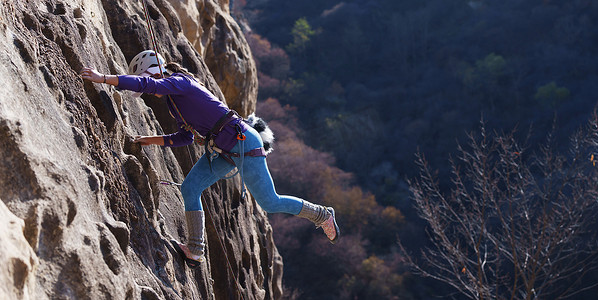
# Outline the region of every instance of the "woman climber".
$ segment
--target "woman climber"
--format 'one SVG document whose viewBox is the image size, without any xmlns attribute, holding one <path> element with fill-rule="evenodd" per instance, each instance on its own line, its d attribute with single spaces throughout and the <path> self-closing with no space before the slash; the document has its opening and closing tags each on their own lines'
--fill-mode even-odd
<svg viewBox="0 0 598 300">
<path fill-rule="evenodd" d="M 172 240 L 172 244 L 190 267 L 195 268 L 204 260 L 204 237 L 205 217 L 200 197 L 202 192 L 237 167 L 247 187 L 259 205 L 269 213 L 287 213 L 308 219 L 318 227 L 322 227 L 328 239 L 333 243 L 337 241 L 340 233 L 335 218 L 334 208 L 321 206 L 296 197 L 277 194 L 267 166 L 263 142 L 259 134 L 241 118 L 210 92 L 193 75 L 176 63 L 168 63 L 158 54 L 151 50 L 146 50 L 135 56 L 129 65 L 129 75 L 105 75 L 88 66 L 81 71 L 82 78 L 97 83 L 104 83 L 135 92 L 153 94 L 159 97 L 168 96 L 167 102 L 170 112 L 175 118 L 180 129 L 176 133 L 160 136 L 137 136 L 134 141 L 143 146 L 152 145 L 175 147 L 191 144 L 195 138 L 200 139 L 199 135 L 205 137 L 205 144 L 215 151 L 206 151 L 187 175 L 181 186 L 181 192 L 184 199 L 186 222 L 189 236 L 186 244 Z"/>
</svg>

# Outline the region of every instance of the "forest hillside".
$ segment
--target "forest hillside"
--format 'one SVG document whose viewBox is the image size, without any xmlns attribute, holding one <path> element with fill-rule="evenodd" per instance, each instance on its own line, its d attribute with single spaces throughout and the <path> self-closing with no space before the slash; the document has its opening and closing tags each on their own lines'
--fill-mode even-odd
<svg viewBox="0 0 598 300">
<path fill-rule="evenodd" d="M 534 175 L 527 182 L 537 182 L 536 197 L 549 178 L 568 178 L 570 172 L 594 179 L 592 169 L 572 171 L 575 164 L 555 166 L 558 175 L 538 166 L 543 161 L 536 155 L 547 152 L 562 153 L 557 162 L 576 161 L 570 143 L 579 141 L 575 132 L 586 127 L 596 105 L 595 86 L 598 81 L 598 2 L 586 0 L 486 1 L 442 1 L 348 0 L 296 1 L 274 0 L 248 1 L 236 0 L 231 13 L 241 22 L 257 63 L 259 83 L 258 113 L 268 117 L 280 136 L 277 149 L 271 156 L 273 175 L 280 189 L 337 207 L 345 239 L 332 248 L 301 229 L 308 225 L 280 216 L 271 217 L 276 241 L 286 265 L 284 280 L 288 299 L 429 299 L 437 297 L 467 297 L 445 283 L 416 276 L 405 253 L 421 258 L 422 250 L 435 245 L 430 223 L 424 219 L 416 201 L 428 199 L 414 193 L 423 190 L 453 195 L 459 191 L 450 188 L 462 166 L 454 163 L 470 154 L 470 136 L 499 149 L 505 141 L 518 141 L 512 153 L 521 154 L 519 165 Z M 424 184 L 439 184 L 439 190 L 418 189 L 415 183 L 423 176 L 420 167 L 430 168 L 432 178 Z M 595 147 L 583 148 L 584 168 L 593 164 Z M 590 241 L 594 227 L 584 227 L 585 241 Z M 586 285 L 595 283 L 595 274 L 584 278 Z M 588 179 L 582 190 L 591 189 L 593 179 Z M 567 188 L 565 199 L 574 199 Z M 499 154 L 487 148 L 489 157 Z M 442 205 L 437 198 L 431 205 Z M 446 237 L 459 241 L 456 235 Z M 398 236 L 405 249 L 401 251 Z"/>
</svg>

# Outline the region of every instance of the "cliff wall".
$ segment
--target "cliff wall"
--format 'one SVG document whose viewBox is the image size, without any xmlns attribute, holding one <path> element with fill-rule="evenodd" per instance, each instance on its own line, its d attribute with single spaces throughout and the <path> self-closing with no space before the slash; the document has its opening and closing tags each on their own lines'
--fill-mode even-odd
<svg viewBox="0 0 598 300">
<path fill-rule="evenodd" d="M 104 73 L 124 74 L 129 60 L 138 52 L 151 47 L 140 0 L 20 0 L 0 2 L 0 191 L 0 262 L 5 266 L 0 273 L 0 299 L 240 299 L 275 299 L 281 297 L 282 261 L 273 242 L 271 229 L 265 214 L 253 200 L 243 201 L 239 198 L 240 182 L 239 177 L 219 182 L 203 194 L 207 218 L 207 264 L 195 271 L 186 268 L 167 242 L 172 238 L 186 240 L 183 200 L 177 187 L 159 184 L 160 180 L 180 182 L 203 151 L 197 146 L 172 149 L 153 146 L 143 148 L 132 142 L 132 136 L 168 133 L 177 130 L 164 102 L 151 96 L 139 98 L 110 86 L 82 81 L 78 74 L 83 66 L 94 66 Z M 211 0 L 183 1 L 147 0 L 151 21 L 157 36 L 160 51 L 168 60 L 180 62 L 203 81 L 209 89 L 244 116 L 254 110 L 257 87 L 255 66 L 245 40 L 227 11 L 228 2 Z M 202 25 L 194 29 L 185 25 L 193 19 Z M 197 14 L 190 14 L 185 5 L 195 7 Z"/>
</svg>

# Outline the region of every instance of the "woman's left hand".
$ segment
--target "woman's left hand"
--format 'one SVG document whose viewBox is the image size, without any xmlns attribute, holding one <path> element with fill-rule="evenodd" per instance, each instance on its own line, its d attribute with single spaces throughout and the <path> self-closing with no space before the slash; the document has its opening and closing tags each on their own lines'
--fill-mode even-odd
<svg viewBox="0 0 598 300">
<path fill-rule="evenodd" d="M 94 68 L 88 67 L 84 67 L 81 72 L 80 74 L 82 78 L 96 83 L 104 83 L 105 77 L 105 75 L 100 73 L 96 70 Z"/>
<path fill-rule="evenodd" d="M 162 136 L 135 136 L 133 140 L 133 142 L 138 143 L 142 146 L 154 145 L 158 145 L 163 146 L 164 144 L 164 140 Z"/>
</svg>

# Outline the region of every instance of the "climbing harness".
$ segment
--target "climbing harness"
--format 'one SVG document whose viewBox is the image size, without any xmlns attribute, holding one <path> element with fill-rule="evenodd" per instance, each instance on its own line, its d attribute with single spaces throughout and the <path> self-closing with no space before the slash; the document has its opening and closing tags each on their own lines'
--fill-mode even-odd
<svg viewBox="0 0 598 300">
<path fill-rule="evenodd" d="M 243 175 L 244 159 L 246 156 L 257 157 L 261 156 L 265 157 L 267 154 L 265 148 L 261 147 L 245 152 L 244 147 L 246 137 L 242 130 L 242 129 L 237 120 L 242 120 L 240 116 L 233 110 L 229 110 L 229 112 L 220 118 L 208 133 L 205 138 L 205 152 L 208 158 L 208 163 L 211 170 L 211 162 L 219 156 L 221 157 L 233 166 L 237 167 L 237 172 L 222 179 L 229 179 L 239 174 L 241 178 L 241 182 L 242 190 L 241 195 L 242 201 L 246 199 L 247 194 Z M 237 123 L 233 125 L 237 132 L 236 139 L 240 146 L 240 153 L 232 153 L 224 150 L 216 146 L 214 139 L 226 126 L 235 121 L 237 121 Z M 236 165 L 232 157 L 240 158 L 240 166 Z"/>
<path fill-rule="evenodd" d="M 145 19 L 156 56 L 158 60 L 159 71 L 161 76 L 164 77 L 164 73 L 158 57 L 158 51 L 156 39 L 152 27 L 150 23 L 150 19 L 147 7 L 147 0 L 142 1 Z M 189 124 L 186 122 L 178 108 L 170 96 L 168 94 L 168 99 L 183 122 L 186 130 L 190 130 L 193 134 L 195 138 L 194 140 L 201 145 L 208 144 L 204 138 Z M 241 292 L 242 288 L 235 274 L 229 259 L 225 245 L 218 234 L 217 237 L 227 262 L 230 273 L 234 280 L 237 291 L 241 299 L 244 299 L 243 295 Z M 214 229 L 216 229 L 214 219 L 209 209 L 207 209 L 209 215 Z M 162 180 L 161 183 L 171 185 L 181 185 L 176 183 Z M 209 132 L 212 134 L 218 134 L 222 129 L 222 128 L 217 132 Z M 243 183 L 243 196 L 244 194 L 245 188 Z M 211 139 L 211 134 L 206 138 Z M 193 160 L 189 152 L 189 154 L 191 161 Z M 225 122 L 222 126 L 226 125 Z M 206 155 L 210 155 L 207 152 Z"/>
</svg>

